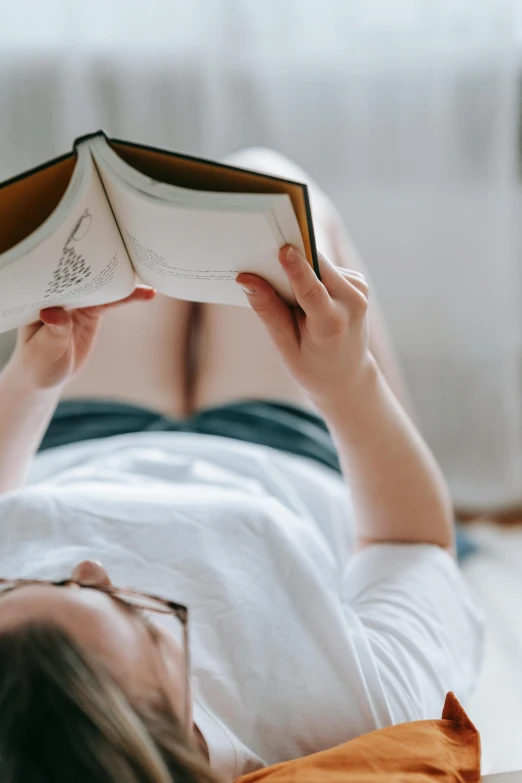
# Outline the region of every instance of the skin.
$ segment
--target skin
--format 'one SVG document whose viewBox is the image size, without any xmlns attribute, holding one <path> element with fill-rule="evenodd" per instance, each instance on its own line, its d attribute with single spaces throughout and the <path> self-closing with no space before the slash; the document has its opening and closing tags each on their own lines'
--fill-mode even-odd
<svg viewBox="0 0 522 783">
<path fill-rule="evenodd" d="M 176 714 L 184 721 L 183 656 L 176 640 L 161 626 L 150 627 L 142 616 L 108 595 L 85 585 L 111 585 L 110 578 L 101 563 L 84 560 L 73 569 L 71 580 L 82 584 L 81 588 L 34 585 L 19 587 L 1 597 L 0 632 L 37 618 L 48 618 L 60 623 L 82 646 L 99 656 L 130 697 L 160 692 L 167 696 Z M 133 293 L 123 300 L 105 305 L 68 311 L 56 307 L 40 311 L 40 320 L 19 330 L 16 349 L 11 361 L 0 377 L 0 401 L 8 400 L 9 415 L 0 421 L 0 441 L 13 445 L 4 459 L 0 456 L 0 494 L 20 485 L 29 463 L 66 385 L 81 370 L 90 354 L 99 332 L 102 318 L 108 310 L 135 302 L 147 302 L 155 297 L 155 290 L 145 286 L 137 286 Z M 204 755 L 209 758 L 207 745 L 199 730 L 193 723 L 191 714 L 192 731 Z"/>
<path fill-rule="evenodd" d="M 89 589 L 88 585 L 110 586 L 112 582 L 100 562 L 82 561 L 72 571 L 71 580 L 82 583 L 82 587 L 72 586 L 68 588 L 43 585 L 21 586 L 1 597 L 0 633 L 22 625 L 35 619 L 49 619 L 58 623 L 82 646 L 101 658 L 113 676 L 129 696 L 138 696 L 156 691 L 165 694 L 178 717 L 184 721 L 184 671 L 183 654 L 176 639 L 163 627 L 158 625 L 152 630 L 142 617 L 126 605 L 95 589 Z M 191 713 L 190 722 L 194 736 L 208 760 L 208 748 L 203 737 L 193 722 Z"/>
<path fill-rule="evenodd" d="M 352 489 L 357 545 L 361 547 L 381 543 L 431 543 L 453 552 L 453 515 L 448 490 L 433 456 L 396 399 L 370 352 L 368 321 L 368 287 L 362 274 L 338 268 L 321 255 L 321 282 L 308 263 L 294 248 L 287 246 L 280 251 L 279 260 L 291 283 L 299 308 L 289 308 L 267 281 L 253 274 L 241 273 L 235 281 L 244 288 L 253 311 L 265 326 L 286 367 L 325 420 L 336 443 L 344 473 Z M 56 307 L 40 312 L 40 321 L 21 330 L 14 356 L 0 377 L 0 494 L 23 485 L 23 478 L 65 386 L 83 366 L 95 340 L 103 314 L 109 306 L 67 312 Z M 175 709 L 181 711 L 179 651 L 170 639 L 159 646 L 146 626 L 111 598 L 84 587 L 76 590 L 52 587 L 23 587 L 3 597 L 0 615 L 0 630 L 38 616 L 57 617 L 82 645 L 102 655 L 115 676 L 135 689 L 164 688 Z M 71 578 L 86 583 L 85 568 L 91 573 L 90 579 L 109 580 L 100 565 L 80 563 Z M 142 286 L 121 303 L 150 300 L 155 292 Z"/>
</svg>

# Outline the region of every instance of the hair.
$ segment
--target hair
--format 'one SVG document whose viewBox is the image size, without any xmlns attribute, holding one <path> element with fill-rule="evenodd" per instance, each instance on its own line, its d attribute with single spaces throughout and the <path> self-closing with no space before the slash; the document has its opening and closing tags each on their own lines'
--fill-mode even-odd
<svg viewBox="0 0 522 783">
<path fill-rule="evenodd" d="M 69 780 L 81 783 L 220 783 L 208 763 L 164 699 L 150 697 L 144 704 L 136 704 L 122 689 L 101 662 L 84 650 L 61 628 L 50 623 L 33 622 L 0 635 L 0 780 L 4 783 L 62 783 Z"/>
</svg>

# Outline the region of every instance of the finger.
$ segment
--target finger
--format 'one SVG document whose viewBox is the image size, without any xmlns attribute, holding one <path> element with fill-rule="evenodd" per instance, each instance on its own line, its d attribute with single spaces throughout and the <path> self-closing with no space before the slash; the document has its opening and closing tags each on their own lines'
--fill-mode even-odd
<svg viewBox="0 0 522 783">
<path fill-rule="evenodd" d="M 62 325 L 65 326 L 68 322 L 68 316 L 66 312 L 63 308 L 55 307 L 42 309 L 40 312 L 40 320 L 32 323 L 22 329 L 22 338 L 25 343 L 31 341 L 40 330 L 45 326 L 52 327 L 57 334 L 56 327 L 59 330 Z"/>
<path fill-rule="evenodd" d="M 251 307 L 267 329 L 274 344 L 284 356 L 289 356 L 298 346 L 298 340 L 293 316 L 291 310 L 266 280 L 253 274 L 242 273 L 237 276 L 236 281 L 243 288 Z"/>
<path fill-rule="evenodd" d="M 351 276 L 361 279 L 366 279 L 364 274 L 360 271 L 345 267 L 341 266 L 336 266 L 336 270 L 337 269 L 342 273 L 346 273 L 350 275 Z"/>
<path fill-rule="evenodd" d="M 109 309 L 133 302 L 142 301 L 151 301 L 157 294 L 156 289 L 145 286 L 137 286 L 129 296 L 123 299 L 101 305 L 81 308 L 82 312 L 91 316 L 97 316 L 101 315 Z"/>
<path fill-rule="evenodd" d="M 71 314 L 63 308 L 51 307 L 40 311 L 40 318 L 43 324 L 43 328 L 39 329 L 35 334 L 33 339 L 38 342 L 44 341 L 47 345 L 50 339 L 56 349 L 55 343 L 60 346 L 65 350 L 68 346 L 73 324 Z"/>
<path fill-rule="evenodd" d="M 157 291 L 153 288 L 146 286 L 137 286 L 131 294 L 126 298 L 109 303 L 104 307 L 108 308 L 115 307 L 137 301 L 149 301 L 156 297 Z"/>
<path fill-rule="evenodd" d="M 367 281 L 364 276 L 359 274 L 355 275 L 351 270 L 347 270 L 341 267 L 339 270 L 344 279 L 345 279 L 353 286 L 358 289 L 361 294 L 367 299 L 369 298 L 370 290 L 369 285 Z"/>
<path fill-rule="evenodd" d="M 335 266 L 327 257 L 320 253 L 318 255 L 319 259 L 321 278 L 322 282 L 332 298 L 341 301 L 351 302 L 355 294 L 357 298 L 362 294 L 367 300 L 369 291 L 368 286 L 364 277 L 361 273 L 342 267 Z"/>
<path fill-rule="evenodd" d="M 286 273 L 297 301 L 309 320 L 311 326 L 320 325 L 333 309 L 333 303 L 326 287 L 319 279 L 307 260 L 293 246 L 287 245 L 279 252 L 279 259 Z"/>
<path fill-rule="evenodd" d="M 44 325 L 40 319 L 27 325 L 21 328 L 18 333 L 18 342 L 27 343 L 31 340 L 34 336 Z"/>
<path fill-rule="evenodd" d="M 71 324 L 71 318 L 70 313 L 63 308 L 57 307 L 50 307 L 52 308 L 47 308 L 40 311 L 40 318 L 43 324 L 50 328 L 53 331 L 57 333 L 67 329 Z"/>
<path fill-rule="evenodd" d="M 317 253 L 319 261 L 320 268 L 323 263 L 331 265 L 341 273 L 347 273 L 351 276 L 357 277 L 361 279 L 366 279 L 364 273 L 358 270 L 351 268 L 334 264 L 327 256 L 320 251 Z"/>
</svg>

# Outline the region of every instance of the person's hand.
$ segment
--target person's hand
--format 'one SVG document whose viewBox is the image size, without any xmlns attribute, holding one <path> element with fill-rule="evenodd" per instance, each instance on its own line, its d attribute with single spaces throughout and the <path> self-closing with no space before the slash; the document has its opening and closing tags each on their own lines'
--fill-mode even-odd
<svg viewBox="0 0 522 783">
<path fill-rule="evenodd" d="M 137 286 L 131 295 L 120 301 L 98 306 L 68 310 L 58 307 L 47 308 L 40 311 L 40 320 L 19 329 L 15 350 L 9 364 L 13 366 L 26 385 L 33 389 L 48 389 L 59 386 L 69 381 L 83 366 L 93 346 L 104 313 L 110 308 L 132 302 L 152 300 L 156 293 L 154 289 L 143 286 Z"/>
<path fill-rule="evenodd" d="M 304 257 L 292 246 L 287 245 L 280 250 L 279 259 L 287 275 L 299 307 L 289 307 L 266 280 L 250 273 L 240 273 L 235 280 L 247 294 L 251 306 L 268 330 L 272 340 L 290 371 L 312 401 L 320 407 L 336 396 L 348 392 L 371 361 L 368 345 L 368 287 L 363 274 L 335 266 L 319 253 L 321 282 Z M 250 295 L 244 286 L 253 290 Z"/>
</svg>

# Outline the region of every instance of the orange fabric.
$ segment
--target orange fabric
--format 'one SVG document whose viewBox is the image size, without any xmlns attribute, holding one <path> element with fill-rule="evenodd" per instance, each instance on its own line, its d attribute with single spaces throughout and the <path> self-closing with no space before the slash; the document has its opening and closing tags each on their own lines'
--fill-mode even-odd
<svg viewBox="0 0 522 783">
<path fill-rule="evenodd" d="M 441 720 L 429 720 L 400 724 L 370 733 L 328 750 L 265 768 L 238 778 L 235 783 L 256 783 L 261 780 L 270 783 L 356 783 L 434 783 L 448 783 L 452 781 L 460 783 L 474 783 L 480 780 L 480 740 L 478 732 L 452 692 L 447 694 Z"/>
</svg>

